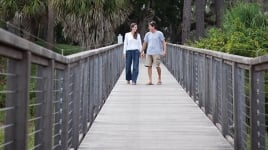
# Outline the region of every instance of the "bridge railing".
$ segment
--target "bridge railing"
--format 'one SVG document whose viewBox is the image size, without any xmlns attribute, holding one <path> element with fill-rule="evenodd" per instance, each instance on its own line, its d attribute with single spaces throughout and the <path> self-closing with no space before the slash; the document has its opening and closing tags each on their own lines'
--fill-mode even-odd
<svg viewBox="0 0 268 150">
<path fill-rule="evenodd" d="M 122 57 L 122 45 L 114 45 L 98 49 L 83 52 L 65 57 L 20 38 L 15 36 L 0 29 L 0 149 L 11 150 L 24 150 L 29 149 L 52 150 L 76 149 L 87 132 L 120 75 L 124 65 Z"/>
<path fill-rule="evenodd" d="M 168 52 L 167 57 L 163 60 L 165 64 L 177 80 L 204 112 L 209 117 L 222 133 L 224 137 L 228 139 L 236 150 L 245 150 L 249 149 L 256 150 L 263 150 L 268 148 L 268 134 L 267 136 L 268 113 L 268 56 L 253 58 L 244 57 L 213 51 L 188 47 L 180 45 L 168 44 Z"/>
</svg>

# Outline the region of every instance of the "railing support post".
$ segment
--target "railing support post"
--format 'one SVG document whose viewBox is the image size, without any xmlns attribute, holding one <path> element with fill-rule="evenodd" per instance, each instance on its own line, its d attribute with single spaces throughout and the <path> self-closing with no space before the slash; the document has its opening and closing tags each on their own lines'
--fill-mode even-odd
<svg viewBox="0 0 268 150">
<path fill-rule="evenodd" d="M 211 90 L 212 88 L 211 96 L 211 100 L 213 108 L 213 113 L 212 111 L 213 118 L 213 122 L 215 125 L 218 121 L 218 116 L 219 112 L 218 111 L 218 106 L 220 105 L 218 105 L 221 101 L 221 99 L 217 99 L 217 95 L 219 92 L 218 88 L 217 87 L 217 78 L 220 78 L 218 77 L 217 76 L 217 68 L 216 61 L 212 56 L 211 61 L 211 67 L 212 71 L 211 69 L 212 75 L 211 73 L 212 77 Z"/>
<path fill-rule="evenodd" d="M 245 105 L 245 88 L 244 90 L 245 80 L 244 78 L 245 74 L 243 69 L 238 68 L 236 63 L 233 63 L 232 68 L 232 72 L 233 72 L 232 76 L 233 84 L 233 91 L 234 109 L 234 125 L 235 130 L 234 139 L 234 148 L 238 150 L 243 149 L 244 146 L 242 145 L 247 141 L 244 141 L 245 139 L 244 135 L 243 137 L 243 132 L 247 132 L 244 129 L 243 124 L 245 120 L 243 116 L 244 109 Z"/>
<path fill-rule="evenodd" d="M 38 75 L 39 77 L 43 77 L 43 80 L 38 80 L 37 82 L 37 86 L 39 90 L 42 89 L 44 93 L 37 93 L 37 99 L 38 103 L 43 103 L 41 110 L 36 109 L 36 113 L 37 117 L 42 116 L 42 120 L 37 124 L 36 122 L 37 128 L 42 128 L 42 134 L 36 137 L 35 140 L 36 144 L 42 143 L 40 144 L 42 145 L 40 149 L 52 149 L 52 137 L 53 119 L 52 115 L 53 111 L 52 112 L 53 102 L 53 96 L 52 91 L 53 93 L 54 71 L 55 65 L 53 60 L 51 60 L 48 65 L 49 66 L 44 67 L 40 66 L 38 68 Z"/>
<path fill-rule="evenodd" d="M 264 77 L 264 72 L 257 72 L 255 71 L 253 65 L 250 70 L 250 91 L 251 111 L 251 149 L 254 150 L 265 150 L 265 139 L 266 135 L 265 126 L 265 116 L 261 114 L 265 114 L 265 94 L 263 93 L 264 89 L 264 82 L 265 84 Z"/>
<path fill-rule="evenodd" d="M 227 70 L 226 65 L 225 65 L 223 60 L 221 60 L 221 69 L 222 77 L 221 86 L 222 84 L 221 89 L 222 96 L 221 100 L 222 99 L 221 103 L 222 107 L 221 111 L 222 115 L 222 133 L 225 138 L 228 134 L 228 127 L 229 129 L 228 124 L 228 100 L 227 96 L 228 94 L 227 85 L 228 87 L 227 80 L 228 80 L 227 77 Z"/>
<path fill-rule="evenodd" d="M 73 87 L 73 112 L 71 118 L 72 116 L 72 131 L 73 129 L 72 136 L 72 147 L 75 149 L 77 149 L 79 144 L 80 124 L 81 122 L 80 117 L 81 113 L 80 109 L 81 105 L 83 90 L 82 91 L 83 87 L 83 73 L 82 73 L 84 70 L 83 62 L 81 59 L 73 69 L 74 70 L 73 77 L 74 82 L 72 83 L 74 84 Z"/>
<path fill-rule="evenodd" d="M 63 104 L 63 117 L 62 122 L 63 126 L 62 131 L 62 149 L 68 149 L 68 138 L 69 122 L 70 115 L 69 114 L 69 109 L 70 93 L 70 73 L 71 73 L 70 69 L 70 65 L 67 65 L 65 70 L 64 73 L 64 82 L 63 91 L 64 95 Z"/>
</svg>

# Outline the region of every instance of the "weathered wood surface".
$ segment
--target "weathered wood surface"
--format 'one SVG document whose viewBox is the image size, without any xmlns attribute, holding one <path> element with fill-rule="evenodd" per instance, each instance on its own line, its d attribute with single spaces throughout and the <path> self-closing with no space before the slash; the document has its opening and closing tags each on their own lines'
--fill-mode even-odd
<svg viewBox="0 0 268 150">
<path fill-rule="evenodd" d="M 163 65 L 162 67 L 163 81 L 163 85 L 144 85 L 147 81 L 147 69 L 141 64 L 139 77 L 137 86 L 127 85 L 125 81 L 125 74 L 123 73 L 108 99 L 79 148 L 81 150 L 231 150 L 233 148 L 224 138 L 218 130 L 193 101 L 181 87 L 174 78 Z M 153 74 L 154 78 L 154 82 L 156 82 L 156 71 L 154 70 Z"/>
</svg>

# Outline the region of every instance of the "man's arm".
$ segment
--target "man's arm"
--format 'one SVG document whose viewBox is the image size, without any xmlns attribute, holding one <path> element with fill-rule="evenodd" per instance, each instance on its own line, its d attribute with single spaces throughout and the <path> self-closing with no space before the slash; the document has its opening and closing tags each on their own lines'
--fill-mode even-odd
<svg viewBox="0 0 268 150">
<path fill-rule="evenodd" d="M 165 40 L 162 41 L 163 49 L 163 55 L 165 56 L 167 52 L 166 44 Z"/>
<path fill-rule="evenodd" d="M 144 56 L 144 52 L 147 46 L 147 42 L 144 41 L 142 47 L 141 55 Z"/>
</svg>

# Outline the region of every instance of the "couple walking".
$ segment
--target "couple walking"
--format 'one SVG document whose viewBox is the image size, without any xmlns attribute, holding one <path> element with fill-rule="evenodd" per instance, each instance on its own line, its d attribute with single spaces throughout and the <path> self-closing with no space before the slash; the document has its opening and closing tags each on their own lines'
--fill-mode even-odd
<svg viewBox="0 0 268 150">
<path fill-rule="evenodd" d="M 138 28 L 136 23 L 132 23 L 130 26 L 131 31 L 125 34 L 124 45 L 124 53 L 126 60 L 126 79 L 128 84 L 130 84 L 130 80 L 131 80 L 133 85 L 136 85 L 139 71 L 139 58 L 140 56 L 144 57 L 145 55 L 145 50 L 147 47 L 145 65 L 148 69 L 148 74 L 149 80 L 147 84 L 148 85 L 153 85 L 152 80 L 152 68 L 153 64 L 155 65 L 157 70 L 158 76 L 158 80 L 157 84 L 159 85 L 162 84 L 161 75 L 161 70 L 160 65 L 161 61 L 160 59 L 161 55 L 165 56 L 166 54 L 166 47 L 165 38 L 162 32 L 157 30 L 156 29 L 156 24 L 153 20 L 152 22 L 150 22 L 148 26 L 149 30 L 150 31 L 145 34 L 143 45 L 142 44 L 140 35 L 137 31 Z M 133 62 L 133 69 L 131 69 L 131 68 Z"/>
</svg>

